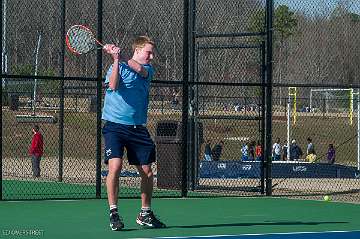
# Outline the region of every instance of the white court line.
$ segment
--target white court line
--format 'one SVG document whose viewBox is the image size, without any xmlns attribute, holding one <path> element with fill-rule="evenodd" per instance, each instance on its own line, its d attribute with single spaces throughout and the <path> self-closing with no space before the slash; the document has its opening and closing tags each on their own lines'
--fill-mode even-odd
<svg viewBox="0 0 360 239">
<path fill-rule="evenodd" d="M 175 237 L 157 237 L 152 239 L 176 239 L 195 238 L 208 238 L 227 237 L 233 237 L 252 236 L 258 236 L 277 235 L 289 235 L 308 234 L 314 234 L 333 233 L 350 233 L 359 232 L 360 234 L 360 231 L 356 230 L 357 231 L 333 231 L 313 232 L 298 232 L 278 233 L 274 233 L 254 234 L 250 234 L 230 235 L 219 235 L 199 236 L 195 236 Z"/>
</svg>

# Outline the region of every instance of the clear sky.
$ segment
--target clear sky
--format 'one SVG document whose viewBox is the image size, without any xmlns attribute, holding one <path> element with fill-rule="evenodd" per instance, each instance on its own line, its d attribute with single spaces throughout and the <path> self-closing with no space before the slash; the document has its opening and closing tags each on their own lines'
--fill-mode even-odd
<svg viewBox="0 0 360 239">
<path fill-rule="evenodd" d="M 322 14 L 327 15 L 340 3 L 338 2 L 345 3 L 348 7 L 349 5 L 349 10 L 354 13 L 360 14 L 360 0 L 274 0 L 275 6 L 282 5 L 282 4 L 286 5 L 290 7 L 290 9 L 297 11 L 302 11 L 309 14 Z"/>
</svg>

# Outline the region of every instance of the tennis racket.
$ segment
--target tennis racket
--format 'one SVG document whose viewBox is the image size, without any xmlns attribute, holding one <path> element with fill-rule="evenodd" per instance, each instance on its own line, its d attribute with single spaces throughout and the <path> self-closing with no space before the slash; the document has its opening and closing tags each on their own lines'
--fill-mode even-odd
<svg viewBox="0 0 360 239">
<path fill-rule="evenodd" d="M 82 25 L 74 25 L 67 31 L 66 36 L 66 44 L 68 48 L 72 53 L 76 55 L 80 55 L 88 53 L 94 50 L 101 49 L 103 49 L 104 45 L 96 39 L 92 31 L 88 28 Z"/>
</svg>

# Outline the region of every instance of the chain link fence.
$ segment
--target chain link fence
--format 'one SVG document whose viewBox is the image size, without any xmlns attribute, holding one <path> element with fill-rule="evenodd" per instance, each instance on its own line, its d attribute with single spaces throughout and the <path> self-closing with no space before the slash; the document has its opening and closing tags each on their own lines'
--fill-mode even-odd
<svg viewBox="0 0 360 239">
<path fill-rule="evenodd" d="M 106 197 L 105 180 L 108 168 L 102 163 L 103 143 L 97 144 L 101 132 L 98 122 L 98 97 L 103 97 L 103 90 L 98 83 L 99 68 L 103 76 L 112 62 L 106 54 L 99 59 L 97 51 L 78 57 L 64 49 L 64 33 L 71 25 L 84 24 L 96 33 L 101 32 L 103 43 L 113 43 L 121 47 L 124 58 L 131 56 L 131 42 L 137 35 L 149 35 L 156 43 L 154 65 L 156 72 L 150 94 L 148 128 L 157 146 L 157 162 L 153 167 L 155 175 L 154 197 L 178 197 L 183 195 L 201 197 L 232 195 L 241 196 L 260 196 L 265 194 L 267 182 L 271 181 L 271 195 L 319 199 L 324 195 L 333 194 L 334 200 L 360 202 L 358 121 L 359 83 L 359 52 L 360 4 L 354 0 L 322 0 L 310 1 L 274 0 L 273 61 L 272 142 L 280 141 L 280 161 L 273 157 L 271 175 L 266 175 L 267 160 L 264 156 L 266 96 L 266 56 L 269 52 L 266 44 L 266 6 L 270 1 L 263 0 L 243 1 L 189 1 L 186 6 L 183 1 L 104 1 L 101 8 L 95 0 L 42 1 L 38 0 L 2 0 L 2 160 L 2 199 L 88 198 Z M 38 124 L 44 137 L 45 151 L 41 164 L 41 178 L 32 177 L 31 160 L 28 154 L 34 124 Z M 136 169 L 128 165 L 126 160 L 120 176 L 121 197 L 138 197 L 140 182 Z M 317 157 L 310 160 L 307 156 L 307 138 L 311 138 Z M 301 147 L 303 154 L 290 159 L 292 140 Z M 329 143 L 334 146 L 336 153 L 334 164 L 328 161 Z M 183 41 L 186 30 L 190 33 L 187 42 Z"/>
<path fill-rule="evenodd" d="M 356 33 L 360 27 L 360 5 L 358 1 L 284 1 L 276 0 L 274 13 L 275 17 L 274 64 L 273 81 L 283 87 L 274 87 L 273 112 L 273 141 L 280 137 L 282 153 L 287 159 L 300 158 L 296 161 L 290 161 L 293 165 L 290 171 L 293 175 L 280 175 L 273 179 L 273 195 L 289 195 L 300 197 L 320 199 L 325 195 L 331 194 L 334 200 L 359 202 L 359 151 L 358 110 L 359 70 L 357 66 L 360 60 L 357 48 L 360 40 Z M 309 156 L 308 143 L 309 137 L 315 147 L 315 153 Z M 301 148 L 303 154 L 297 157 L 295 144 Z M 272 165 L 280 165 L 283 170 L 288 167 L 281 162 Z M 330 144 L 335 149 L 334 163 Z"/>
<path fill-rule="evenodd" d="M 282 99 L 283 105 L 274 104 L 273 121 L 273 136 L 280 139 L 281 160 L 273 162 L 273 169 L 277 168 L 279 172 L 273 171 L 273 176 L 278 175 L 273 181 L 273 195 L 293 195 L 320 199 L 325 195 L 331 194 L 335 200 L 359 202 L 359 183 L 358 154 L 359 148 L 358 125 L 360 100 L 358 102 L 358 87 L 351 90 L 344 89 L 330 90 L 321 88 L 301 87 L 285 87 L 281 90 L 288 93 L 288 97 Z M 343 92 L 335 98 L 325 97 L 316 96 L 315 92 Z M 309 137 L 313 146 L 313 150 L 309 148 Z M 290 171 L 287 175 L 283 174 L 286 170 Z M 274 99 L 274 102 L 280 102 L 280 99 Z M 312 90 L 313 94 L 309 94 Z"/>
</svg>

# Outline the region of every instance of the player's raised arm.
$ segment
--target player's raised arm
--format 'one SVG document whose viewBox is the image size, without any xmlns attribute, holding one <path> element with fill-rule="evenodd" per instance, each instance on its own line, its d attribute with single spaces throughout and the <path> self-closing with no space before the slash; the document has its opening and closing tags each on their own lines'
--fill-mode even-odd
<svg viewBox="0 0 360 239">
<path fill-rule="evenodd" d="M 129 67 L 142 76 L 142 77 L 147 78 L 148 74 L 147 70 L 139 63 L 133 59 L 130 59 L 129 61 L 128 59 L 128 63 Z"/>
<path fill-rule="evenodd" d="M 109 87 L 111 90 L 115 90 L 116 89 L 118 85 L 119 75 L 119 64 L 120 52 L 120 48 L 112 44 L 106 44 L 104 47 L 104 51 L 109 54 L 110 54 L 113 59 L 113 66 L 111 74 L 109 78 Z"/>
</svg>

